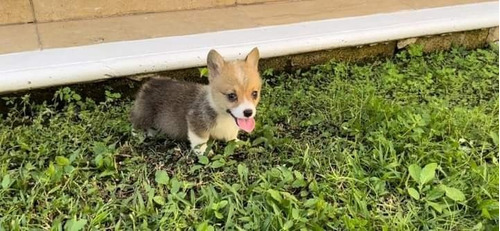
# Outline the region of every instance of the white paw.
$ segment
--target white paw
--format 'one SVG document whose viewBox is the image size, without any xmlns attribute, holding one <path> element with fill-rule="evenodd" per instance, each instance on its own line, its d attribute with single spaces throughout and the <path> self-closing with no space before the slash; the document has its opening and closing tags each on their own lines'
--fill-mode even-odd
<svg viewBox="0 0 500 231">
<path fill-rule="evenodd" d="M 204 151 L 202 151 L 199 149 L 195 149 L 191 150 L 195 153 L 195 155 L 201 156 L 199 155 L 204 155 Z"/>
<path fill-rule="evenodd" d="M 201 143 L 203 144 L 193 145 L 192 144 L 192 149 L 195 154 L 198 155 L 204 155 L 207 149 L 207 147 L 206 143 Z"/>
<path fill-rule="evenodd" d="M 196 148 L 194 148 L 192 149 L 195 154 L 198 155 L 205 155 L 203 154 L 207 153 L 207 149 L 206 145 L 201 145 L 200 147 Z M 212 155 L 214 154 L 213 150 L 209 149 L 211 150 L 208 150 L 208 155 Z"/>
<path fill-rule="evenodd" d="M 155 130 L 150 128 L 149 130 L 148 128 L 146 135 L 147 133 L 147 137 L 155 137 L 157 135 L 158 131 Z"/>
</svg>

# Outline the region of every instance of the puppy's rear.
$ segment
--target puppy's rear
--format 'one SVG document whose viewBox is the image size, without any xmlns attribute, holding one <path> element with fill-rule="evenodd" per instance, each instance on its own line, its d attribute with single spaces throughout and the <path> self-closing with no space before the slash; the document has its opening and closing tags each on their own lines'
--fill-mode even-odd
<svg viewBox="0 0 500 231">
<path fill-rule="evenodd" d="M 202 86 L 194 83 L 184 82 L 180 82 L 170 79 L 156 78 L 150 80 L 144 84 L 138 94 L 130 115 L 131 121 L 135 129 L 146 130 L 154 128 L 159 130 L 171 138 L 176 139 L 183 140 L 187 139 L 187 122 L 185 117 L 189 110 L 189 106 L 199 95 L 203 93 Z"/>
</svg>

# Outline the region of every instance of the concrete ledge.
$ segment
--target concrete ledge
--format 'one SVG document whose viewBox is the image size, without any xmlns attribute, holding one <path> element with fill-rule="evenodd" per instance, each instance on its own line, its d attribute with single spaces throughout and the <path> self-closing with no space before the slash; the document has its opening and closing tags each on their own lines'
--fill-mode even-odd
<svg viewBox="0 0 500 231">
<path fill-rule="evenodd" d="M 0 93 L 79 83 L 139 74 L 189 68 L 205 65 L 205 58 L 208 50 L 214 48 L 230 59 L 241 58 L 247 51 L 256 46 L 260 48 L 263 58 L 269 58 L 328 50 L 336 48 L 391 41 L 414 37 L 494 27 L 498 27 L 498 2 L 483 3 L 400 12 L 311 22 L 200 34 L 135 41 L 128 41 L 87 46 L 0 55 Z M 490 33 L 486 30 L 477 35 L 485 41 Z M 326 55 L 318 61 L 331 56 Z"/>
</svg>

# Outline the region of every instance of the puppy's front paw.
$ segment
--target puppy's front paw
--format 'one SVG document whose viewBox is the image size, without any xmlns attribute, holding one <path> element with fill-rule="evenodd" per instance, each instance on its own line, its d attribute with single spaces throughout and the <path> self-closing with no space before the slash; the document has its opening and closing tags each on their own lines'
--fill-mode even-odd
<svg viewBox="0 0 500 231">
<path fill-rule="evenodd" d="M 202 145 L 195 147 L 192 149 L 195 154 L 198 155 L 204 155 L 206 149 L 206 145 Z"/>
<path fill-rule="evenodd" d="M 191 144 L 191 147 L 193 151 L 196 155 L 203 155 L 205 152 L 207 148 L 207 143 L 209 139 L 208 135 L 204 136 L 202 136 L 198 135 L 190 130 L 188 132 L 188 137 Z"/>
<path fill-rule="evenodd" d="M 193 152 L 197 155 L 203 155 L 205 154 L 207 150 L 195 149 L 193 149 Z M 207 153 L 209 156 L 214 155 L 214 154 L 213 150 L 208 150 L 208 153 Z"/>
<path fill-rule="evenodd" d="M 195 154 L 198 155 L 205 155 L 203 154 L 207 153 L 207 146 L 206 144 L 202 144 L 202 145 L 197 146 L 192 149 Z M 214 154 L 213 150 L 209 149 L 211 150 L 208 150 L 208 155 L 212 155 Z"/>
<path fill-rule="evenodd" d="M 199 155 L 197 156 L 202 155 L 205 154 L 203 153 L 205 152 L 199 149 L 193 149 L 192 151 L 196 154 L 194 155 Z"/>
</svg>

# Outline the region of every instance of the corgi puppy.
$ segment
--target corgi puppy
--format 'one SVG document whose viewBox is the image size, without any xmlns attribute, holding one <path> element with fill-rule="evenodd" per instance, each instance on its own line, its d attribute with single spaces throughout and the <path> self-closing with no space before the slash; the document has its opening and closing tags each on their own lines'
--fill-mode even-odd
<svg viewBox="0 0 500 231">
<path fill-rule="evenodd" d="M 179 81 L 163 78 L 154 78 L 145 83 L 140 90 L 131 111 L 130 118 L 134 128 L 146 131 L 159 131 L 176 140 L 189 140 L 192 149 L 197 154 L 204 154 L 207 147 L 206 143 L 211 138 L 224 141 L 237 140 L 239 129 L 249 133 L 255 128 L 256 107 L 259 102 L 262 82 L 258 69 L 259 55 L 258 49 L 254 48 L 247 56 L 245 60 L 225 61 L 219 53 L 212 49 L 208 54 L 207 63 L 209 74 L 209 84 L 205 85 Z"/>
</svg>

